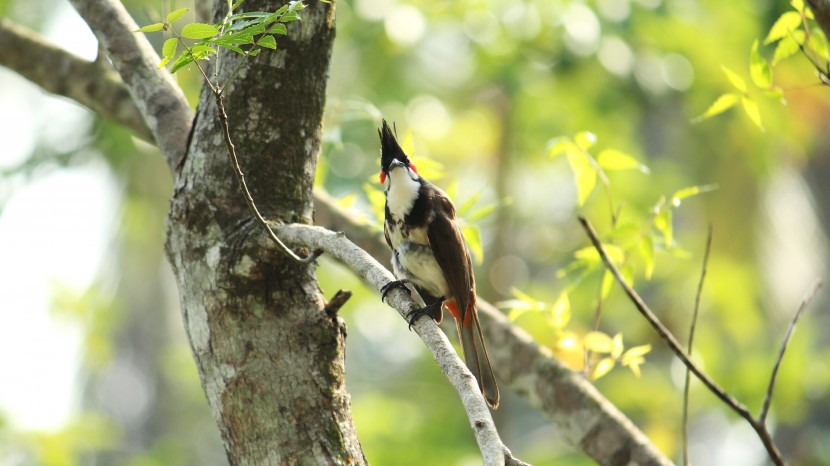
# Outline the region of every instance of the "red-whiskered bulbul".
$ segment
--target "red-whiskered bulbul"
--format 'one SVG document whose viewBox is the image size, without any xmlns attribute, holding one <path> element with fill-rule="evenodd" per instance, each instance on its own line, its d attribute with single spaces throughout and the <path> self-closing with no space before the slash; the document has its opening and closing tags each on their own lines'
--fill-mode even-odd
<svg viewBox="0 0 830 466">
<path fill-rule="evenodd" d="M 494 409 L 499 405 L 499 392 L 484 342 L 476 307 L 475 283 L 470 253 L 455 220 L 455 207 L 446 193 L 419 175 L 416 169 L 398 143 L 385 119 L 379 131 L 381 146 L 381 161 L 380 182 L 384 184 L 386 197 L 384 231 L 386 242 L 392 250 L 393 273 L 397 279 L 381 289 L 383 297 L 394 287 L 402 287 L 408 291 L 405 284 L 412 284 L 426 306 L 412 312 L 409 317 L 410 326 L 425 313 L 439 323 L 442 319 L 442 306 L 446 307 L 455 319 L 467 367 L 475 377 L 487 403 Z"/>
</svg>

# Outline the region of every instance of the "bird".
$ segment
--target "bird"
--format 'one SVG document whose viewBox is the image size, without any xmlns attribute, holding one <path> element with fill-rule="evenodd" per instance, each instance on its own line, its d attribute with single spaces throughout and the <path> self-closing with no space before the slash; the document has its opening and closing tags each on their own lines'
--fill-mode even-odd
<svg viewBox="0 0 830 466">
<path fill-rule="evenodd" d="M 428 315 L 438 324 L 442 321 L 444 306 L 454 316 L 466 365 L 475 378 L 487 404 L 495 410 L 499 404 L 499 392 L 484 341 L 476 305 L 476 294 L 471 255 L 455 219 L 456 210 L 454 204 L 445 192 L 421 176 L 397 141 L 396 135 L 384 119 L 378 131 L 381 145 L 381 168 L 379 179 L 385 190 L 384 237 L 392 253 L 392 262 L 395 279 L 381 288 L 383 301 L 390 290 L 398 286 L 411 293 L 407 284 L 412 285 L 424 303 L 424 307 L 412 311 L 408 316 L 410 328 L 421 316 Z"/>
</svg>

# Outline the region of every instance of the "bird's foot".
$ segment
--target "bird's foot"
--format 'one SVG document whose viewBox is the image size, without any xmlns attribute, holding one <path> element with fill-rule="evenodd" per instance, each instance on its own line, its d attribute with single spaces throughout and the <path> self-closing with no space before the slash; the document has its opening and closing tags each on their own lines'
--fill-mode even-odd
<svg viewBox="0 0 830 466">
<path fill-rule="evenodd" d="M 433 303 L 414 310 L 407 316 L 410 330 L 417 320 L 425 315 L 427 315 L 432 318 L 435 322 L 440 323 L 442 319 L 442 306 L 444 299 L 443 297 Z"/>
<path fill-rule="evenodd" d="M 392 289 L 396 288 L 400 288 L 405 291 L 411 296 L 411 290 L 406 286 L 407 280 L 394 280 L 385 284 L 380 290 L 382 294 L 382 301 L 384 301 L 387 295 Z"/>
</svg>

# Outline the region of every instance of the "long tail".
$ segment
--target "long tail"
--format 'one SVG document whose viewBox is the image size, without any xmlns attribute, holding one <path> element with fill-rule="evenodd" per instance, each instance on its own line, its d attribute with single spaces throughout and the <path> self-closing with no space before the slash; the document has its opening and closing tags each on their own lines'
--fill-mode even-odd
<svg viewBox="0 0 830 466">
<path fill-rule="evenodd" d="M 471 307 L 465 314 L 463 323 L 459 316 L 455 319 L 467 367 L 475 377 L 485 399 L 490 407 L 494 409 L 498 407 L 500 399 L 499 391 L 489 359 L 476 309 Z M 453 301 L 444 302 L 453 315 L 457 316 L 457 304 Z"/>
</svg>

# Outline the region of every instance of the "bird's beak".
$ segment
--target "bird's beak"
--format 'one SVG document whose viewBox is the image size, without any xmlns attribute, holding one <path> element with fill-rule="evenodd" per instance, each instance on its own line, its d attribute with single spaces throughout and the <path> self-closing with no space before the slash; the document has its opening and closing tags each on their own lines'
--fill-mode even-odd
<svg viewBox="0 0 830 466">
<path fill-rule="evenodd" d="M 392 172 L 395 168 L 400 167 L 405 167 L 405 164 L 399 160 L 398 159 L 394 159 L 391 163 L 389 167 L 389 172 Z"/>
</svg>

